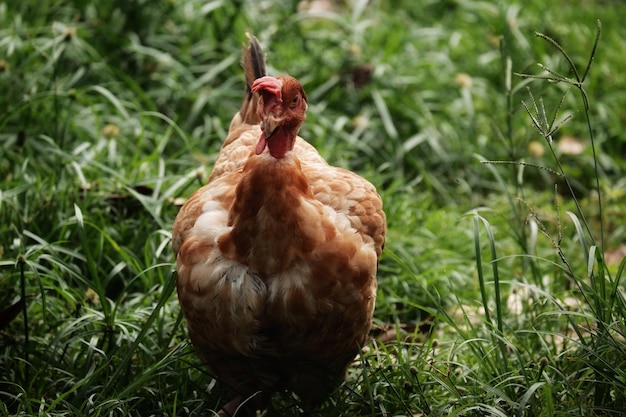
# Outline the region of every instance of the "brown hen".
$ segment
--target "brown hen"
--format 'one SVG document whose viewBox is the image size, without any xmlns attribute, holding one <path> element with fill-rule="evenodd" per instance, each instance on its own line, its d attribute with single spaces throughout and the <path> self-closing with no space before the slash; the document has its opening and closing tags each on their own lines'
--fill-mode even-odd
<svg viewBox="0 0 626 417">
<path fill-rule="evenodd" d="M 384 245 L 386 226 L 381 199 L 374 186 L 360 176 L 344 169 L 329 166 L 313 147 L 297 135 L 305 117 L 307 97 L 300 83 L 291 76 L 266 77 L 264 56 L 256 38 L 248 35 L 251 44 L 242 50 L 247 86 L 242 107 L 233 119 L 208 183 L 194 193 L 180 210 L 173 227 L 173 246 L 176 256 L 178 298 L 187 322 L 189 337 L 209 371 L 230 392 L 230 401 L 219 411 L 222 416 L 238 415 L 269 407 L 273 393 L 287 391 L 297 394 L 304 408 L 315 408 L 342 382 L 347 367 L 366 342 L 372 321 L 376 294 L 376 269 Z"/>
</svg>

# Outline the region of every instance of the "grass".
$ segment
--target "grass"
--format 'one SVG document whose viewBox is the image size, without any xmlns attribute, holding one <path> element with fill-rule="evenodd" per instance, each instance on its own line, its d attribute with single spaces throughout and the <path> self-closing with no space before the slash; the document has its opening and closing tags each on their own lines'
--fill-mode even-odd
<svg viewBox="0 0 626 417">
<path fill-rule="evenodd" d="M 625 81 L 621 75 L 626 35 L 619 16 L 626 12 L 621 2 L 531 1 L 518 5 L 505 2 L 452 1 L 346 2 L 333 12 L 298 12 L 298 2 L 107 1 L 90 4 L 70 0 L 0 3 L 0 283 L 0 415 L 211 415 L 221 396 L 189 347 L 173 288 L 170 228 L 180 200 L 205 181 L 243 90 L 239 51 L 246 30 L 256 34 L 266 49 L 271 72 L 288 72 L 301 79 L 312 103 L 302 132 L 330 162 L 362 173 L 380 189 L 388 217 L 388 241 L 380 266 L 374 337 L 349 372 L 346 384 L 319 411 L 328 416 L 529 416 L 626 414 L 626 366 L 624 268 L 626 184 L 623 179 Z M 300 414 L 291 398 L 276 398 L 276 407 L 284 415 Z"/>
</svg>

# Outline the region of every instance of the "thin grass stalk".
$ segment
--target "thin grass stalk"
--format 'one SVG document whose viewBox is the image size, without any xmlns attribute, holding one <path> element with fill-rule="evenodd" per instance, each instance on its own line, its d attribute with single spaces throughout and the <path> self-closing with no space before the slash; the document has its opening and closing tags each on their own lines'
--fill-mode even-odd
<svg viewBox="0 0 626 417">
<path fill-rule="evenodd" d="M 482 258 L 480 252 L 479 219 L 483 224 L 488 234 L 492 259 L 491 263 L 494 282 L 495 297 L 496 317 L 496 326 L 498 333 L 497 342 L 500 352 L 501 359 L 505 372 L 508 372 L 508 362 L 505 342 L 503 338 L 503 326 L 502 305 L 500 293 L 500 284 L 498 268 L 498 263 L 494 235 L 489 223 L 486 219 L 475 212 L 473 217 L 474 231 L 474 237 L 476 256 L 476 261 L 482 300 L 485 313 L 486 321 L 489 325 L 493 325 L 490 318 L 488 300 L 484 276 L 482 269 Z"/>
<path fill-rule="evenodd" d="M 59 105 L 58 82 L 58 72 L 59 62 L 66 48 L 62 48 L 57 55 L 56 50 L 58 42 L 54 41 L 53 50 L 52 56 L 54 60 L 52 67 L 52 80 L 51 78 L 52 87 L 54 118 L 53 122 L 54 124 L 54 132 L 57 137 L 58 143 L 59 148 L 63 149 L 64 141 L 64 135 L 61 135 L 59 124 L 60 112 Z"/>
<path fill-rule="evenodd" d="M 503 335 L 503 327 L 502 306 L 500 292 L 500 284 L 498 266 L 498 262 L 495 244 L 495 240 L 492 229 L 486 219 L 481 217 L 486 229 L 489 239 L 490 249 L 492 257 L 492 262 L 491 260 L 493 274 L 495 295 L 497 328 L 500 334 Z"/>
<path fill-rule="evenodd" d="M 589 101 L 586 93 L 582 86 L 583 83 L 590 70 L 599 42 L 602 28 L 601 21 L 597 20 L 596 36 L 585 71 L 583 75 L 579 89 L 582 98 L 585 104 L 585 112 L 587 127 L 591 144 L 597 193 L 598 197 L 598 203 L 600 227 L 600 250 L 603 255 L 604 253 L 604 229 L 602 195 L 599 180 L 600 175 L 598 161 L 597 149 L 589 115 Z"/>
<path fill-rule="evenodd" d="M 500 45 L 501 60 L 505 63 L 504 68 L 505 93 L 507 102 L 506 121 L 506 127 L 507 131 L 506 136 L 509 141 L 509 154 L 511 159 L 515 160 L 513 137 L 513 92 L 511 79 L 512 67 L 512 60 L 510 56 L 505 53 L 505 42 L 503 38 Z"/>
<path fill-rule="evenodd" d="M 30 380 L 29 373 L 29 331 L 28 308 L 28 304 L 26 301 L 26 289 L 25 266 L 25 260 L 23 255 L 19 255 L 17 258 L 17 263 L 19 268 L 20 274 L 20 288 L 21 294 L 23 315 L 24 327 L 24 356 L 26 364 L 25 369 L 25 380 L 28 381 Z"/>
<path fill-rule="evenodd" d="M 599 264 L 598 273 L 600 276 L 598 282 L 600 287 L 601 301 L 604 304 L 606 297 L 605 274 L 610 277 L 610 273 L 606 267 L 604 260 L 604 220 L 602 200 L 602 194 L 599 181 L 600 174 L 599 170 L 597 150 L 589 113 L 589 99 L 582 85 L 586 77 L 590 70 L 600 39 L 602 26 L 600 20 L 597 20 L 596 36 L 592 50 L 584 73 L 578 88 L 585 105 L 585 115 L 588 132 L 591 144 L 597 195 L 598 197 L 597 201 L 599 213 L 599 227 L 600 237 L 598 259 Z M 610 309 L 606 309 L 601 321 L 610 321 L 612 313 Z"/>
<path fill-rule="evenodd" d="M 474 244 L 478 278 L 482 301 L 485 312 L 485 318 L 486 322 L 491 323 L 490 313 L 489 312 L 488 299 L 486 291 L 485 281 L 482 266 L 482 260 L 480 238 L 479 226 L 478 219 L 479 221 L 479 216 L 477 212 L 475 212 L 473 217 L 474 239 Z"/>
<path fill-rule="evenodd" d="M 85 259 L 91 279 L 90 283 L 94 288 L 100 299 L 105 321 L 107 325 L 112 324 L 111 312 L 111 308 L 107 300 L 105 290 L 98 272 L 96 261 L 92 252 L 90 243 L 87 237 L 86 233 L 84 220 L 81 209 L 75 203 L 74 205 L 75 215 L 77 222 L 80 239 L 85 253 Z"/>
</svg>

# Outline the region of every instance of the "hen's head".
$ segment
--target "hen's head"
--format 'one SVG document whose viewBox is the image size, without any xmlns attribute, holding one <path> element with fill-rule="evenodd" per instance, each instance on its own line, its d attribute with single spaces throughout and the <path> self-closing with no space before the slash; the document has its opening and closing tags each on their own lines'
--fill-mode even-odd
<svg viewBox="0 0 626 417">
<path fill-rule="evenodd" d="M 275 77 L 266 76 L 255 80 L 251 88 L 253 92 L 260 94 L 258 113 L 261 120 L 262 133 L 256 148 L 256 153 L 261 154 L 267 146 L 271 155 L 277 158 L 283 158 L 286 152 L 292 150 L 299 130 L 306 117 L 307 103 L 307 98 L 302 86 L 298 80 L 290 76 L 284 75 Z"/>
</svg>

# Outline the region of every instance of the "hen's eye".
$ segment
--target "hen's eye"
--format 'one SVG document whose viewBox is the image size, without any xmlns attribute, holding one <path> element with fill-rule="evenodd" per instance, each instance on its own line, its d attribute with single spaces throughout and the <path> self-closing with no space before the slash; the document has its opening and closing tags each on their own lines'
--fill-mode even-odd
<svg viewBox="0 0 626 417">
<path fill-rule="evenodd" d="M 295 96 L 292 101 L 292 105 L 293 105 L 297 104 L 299 100 L 299 96 Z"/>
</svg>

